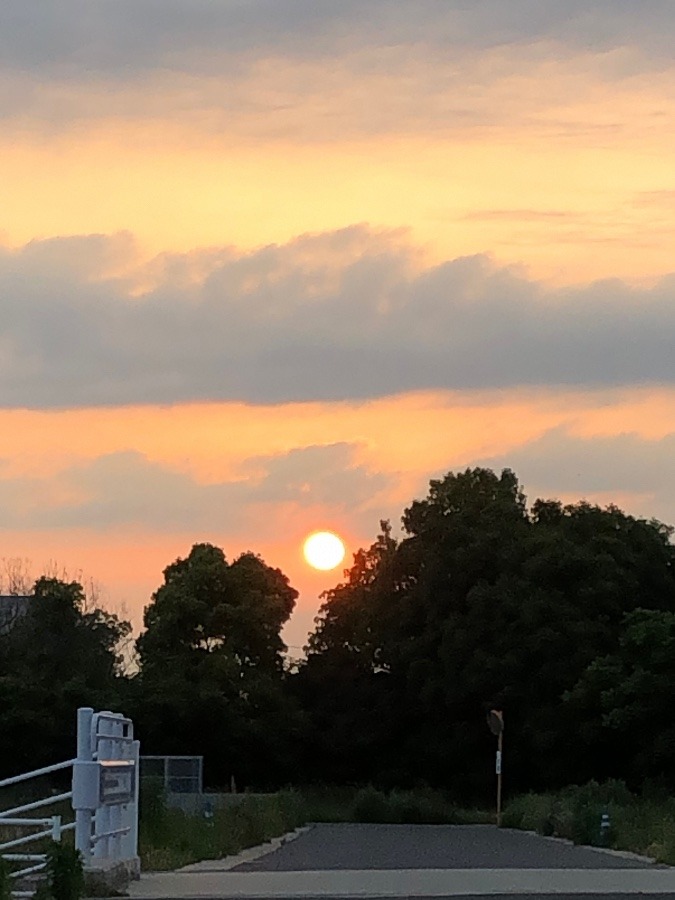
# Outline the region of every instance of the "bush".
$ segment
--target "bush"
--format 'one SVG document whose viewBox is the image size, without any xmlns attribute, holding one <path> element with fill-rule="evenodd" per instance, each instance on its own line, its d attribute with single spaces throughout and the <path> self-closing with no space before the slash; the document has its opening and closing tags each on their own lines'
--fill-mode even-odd
<svg viewBox="0 0 675 900">
<path fill-rule="evenodd" d="M 395 821 L 393 817 L 393 811 L 386 795 L 372 786 L 368 786 L 359 790 L 354 799 L 352 807 L 352 820 L 356 822 L 371 823 L 389 823 Z"/>
<path fill-rule="evenodd" d="M 504 810 L 503 825 L 534 830 L 542 834 L 551 833 L 578 843 L 598 845 L 606 841 L 608 845 L 617 849 L 627 850 L 651 857 L 662 863 L 675 864 L 675 798 L 657 797 L 651 785 L 645 796 L 639 797 L 631 793 L 622 781 L 612 781 L 602 784 L 591 782 L 582 786 L 572 786 L 554 795 L 525 795 L 513 799 Z M 610 827 L 607 835 L 601 835 L 601 819 L 604 812 L 609 814 Z"/>
<path fill-rule="evenodd" d="M 393 790 L 388 798 L 392 811 L 392 818 L 402 823 L 417 824 L 460 824 L 463 820 L 463 816 L 445 796 L 440 792 L 428 790 L 406 791 L 399 791 Z"/>
<path fill-rule="evenodd" d="M 534 831 L 540 834 L 550 835 L 554 833 L 554 797 L 548 794 L 538 795 L 530 793 L 516 798 L 509 803 L 503 811 L 502 820 L 502 826 L 523 829 Z"/>
<path fill-rule="evenodd" d="M 305 821 L 317 823 L 328 823 L 347 822 L 353 820 L 353 813 L 352 809 L 355 791 L 351 788 L 328 786 L 317 786 L 304 789 L 298 794 Z"/>
<path fill-rule="evenodd" d="M 80 900 L 84 894 L 84 877 L 82 856 L 76 848 L 70 844 L 52 842 L 47 852 L 46 882 L 47 894 L 52 900 Z"/>
<path fill-rule="evenodd" d="M 8 863 L 4 858 L 0 856 L 0 900 L 12 900 L 12 881 L 10 877 L 10 868 Z"/>
</svg>

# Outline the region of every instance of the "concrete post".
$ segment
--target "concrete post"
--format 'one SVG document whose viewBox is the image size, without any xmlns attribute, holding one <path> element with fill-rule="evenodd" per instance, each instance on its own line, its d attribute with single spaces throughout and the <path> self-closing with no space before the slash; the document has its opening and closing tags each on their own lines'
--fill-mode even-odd
<svg viewBox="0 0 675 900">
<path fill-rule="evenodd" d="M 78 764 L 91 764 L 93 760 L 93 753 L 91 732 L 93 713 L 93 708 L 79 708 L 77 714 L 77 755 L 73 770 L 73 779 L 75 780 L 75 772 Z M 75 809 L 75 816 L 76 825 L 75 834 L 75 844 L 77 849 L 82 854 L 85 864 L 90 860 L 92 851 L 91 839 L 92 835 L 92 809 Z"/>
<path fill-rule="evenodd" d="M 110 758 L 120 760 L 127 756 L 125 742 L 121 740 L 124 731 L 124 727 L 121 721 L 119 722 L 109 722 L 110 727 L 109 730 L 113 738 L 110 742 L 111 756 Z M 109 826 L 111 831 L 120 830 L 123 824 L 123 813 L 121 805 L 117 804 L 110 807 L 109 814 Z M 119 860 L 121 857 L 121 834 L 111 836 L 108 840 L 108 854 L 109 858 Z"/>
<path fill-rule="evenodd" d="M 110 837 L 100 837 L 111 830 L 110 815 L 110 807 L 100 804 L 95 813 L 95 830 L 94 859 L 107 859 L 110 855 L 109 851 Z M 113 743 L 110 738 L 114 725 L 109 719 L 102 717 L 94 721 L 94 726 L 99 737 L 93 737 L 97 745 L 96 756 L 98 761 L 113 759 L 112 749 Z M 110 711 L 105 711 L 101 716 L 111 716 Z"/>
<path fill-rule="evenodd" d="M 140 740 L 134 740 L 132 744 L 132 755 L 135 765 L 135 780 L 133 804 L 131 806 L 131 819 L 130 823 L 131 829 L 129 835 L 129 857 L 135 859 L 138 855 L 138 834 L 139 812 L 140 778 Z"/>
</svg>

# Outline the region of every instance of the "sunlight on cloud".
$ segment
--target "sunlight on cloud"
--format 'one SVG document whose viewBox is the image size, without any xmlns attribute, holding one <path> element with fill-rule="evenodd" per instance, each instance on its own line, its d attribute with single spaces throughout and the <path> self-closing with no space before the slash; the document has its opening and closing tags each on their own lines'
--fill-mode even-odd
<svg viewBox="0 0 675 900">
<path fill-rule="evenodd" d="M 347 0 L 307 3 L 284 0 L 69 0 L 35 9 L 23 0 L 0 5 L 0 154 L 3 160 L 0 260 L 0 431 L 1 556 L 26 556 L 92 572 L 119 602 L 127 599 L 136 625 L 164 567 L 200 539 L 223 545 L 229 558 L 250 548 L 285 570 L 303 594 L 289 641 L 301 645 L 322 591 L 339 578 L 306 571 L 301 539 L 318 527 L 338 531 L 352 551 L 372 540 L 383 516 L 398 528 L 402 508 L 447 470 L 477 464 L 514 467 L 528 494 L 621 503 L 630 511 L 674 521 L 675 319 L 672 243 L 675 221 L 673 47 L 675 18 L 662 0 L 474 0 Z"/>
<path fill-rule="evenodd" d="M 406 227 L 439 258 L 491 250 L 502 262 L 526 261 L 533 273 L 562 282 L 609 275 L 639 278 L 669 270 L 672 214 L 656 223 L 649 209 L 633 204 L 634 195 L 673 189 L 671 157 L 675 115 L 671 70 L 655 70 L 638 48 L 618 45 L 599 53 L 546 38 L 523 44 L 503 44 L 475 51 L 436 47 L 428 34 L 427 41 L 342 50 L 328 61 L 301 55 L 255 56 L 229 72 L 195 72 L 185 68 L 141 69 L 124 77 L 103 71 L 78 77 L 10 72 L 0 139 L 4 170 L 4 224 L 15 244 L 46 235 L 134 230 L 146 251 L 185 250 L 200 245 L 231 243 L 247 247 L 288 240 L 303 232 L 333 230 L 362 220 L 377 226 Z M 540 212 L 540 217 L 512 215 L 517 210 Z M 511 209 L 510 222 L 493 214 Z"/>
</svg>

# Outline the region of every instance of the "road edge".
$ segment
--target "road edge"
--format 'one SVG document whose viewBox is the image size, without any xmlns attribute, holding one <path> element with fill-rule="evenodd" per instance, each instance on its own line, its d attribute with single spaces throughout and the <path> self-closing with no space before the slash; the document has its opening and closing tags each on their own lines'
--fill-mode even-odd
<svg viewBox="0 0 675 900">
<path fill-rule="evenodd" d="M 312 828 L 313 824 L 297 828 L 293 831 L 272 839 L 262 844 L 242 850 L 240 853 L 217 859 L 204 860 L 190 864 L 173 871 L 181 873 L 200 873 L 229 871 L 239 865 L 256 860 L 278 850 L 285 844 L 295 840 Z"/>
</svg>

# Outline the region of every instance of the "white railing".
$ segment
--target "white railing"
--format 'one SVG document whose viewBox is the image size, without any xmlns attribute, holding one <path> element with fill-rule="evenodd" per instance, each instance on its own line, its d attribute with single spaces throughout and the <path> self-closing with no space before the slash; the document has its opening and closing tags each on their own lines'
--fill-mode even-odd
<svg viewBox="0 0 675 900">
<path fill-rule="evenodd" d="M 46 853 L 12 852 L 18 848 L 48 839 L 59 842 L 64 832 L 75 831 L 75 845 L 82 855 L 85 868 L 123 861 L 137 862 L 138 816 L 138 776 L 139 742 L 133 739 L 133 723 L 122 715 L 106 711 L 97 713 L 89 708 L 80 708 L 77 715 L 77 754 L 76 758 L 5 779 L 0 782 L 0 789 L 72 767 L 72 790 L 16 806 L 0 812 L 0 827 L 24 829 L 30 833 L 0 843 L 0 855 L 9 862 L 25 864 L 10 874 L 15 879 L 38 873 L 46 868 Z M 60 815 L 42 818 L 27 817 L 22 815 L 43 808 L 70 800 L 75 820 L 64 824 Z M 14 896 L 31 896 L 30 892 L 15 891 Z"/>
<path fill-rule="evenodd" d="M 12 853 L 7 851 L 42 841 L 46 838 L 59 842 L 64 831 L 74 830 L 75 825 L 74 821 L 63 826 L 61 815 L 56 815 L 46 818 L 22 817 L 19 814 L 41 809 L 72 798 L 72 792 L 65 792 L 8 809 L 0 812 L 0 827 L 6 827 L 29 830 L 28 834 L 0 843 L 0 855 L 9 862 L 24 863 L 24 866 L 13 871 L 9 877 L 16 879 L 41 872 L 46 867 L 47 853 Z M 65 762 L 45 767 L 0 781 L 0 789 L 70 767 L 74 761 L 70 760 Z M 31 892 L 15 891 L 14 896 L 31 896 Z M 35 833 L 34 828 L 43 828 Z"/>
</svg>

